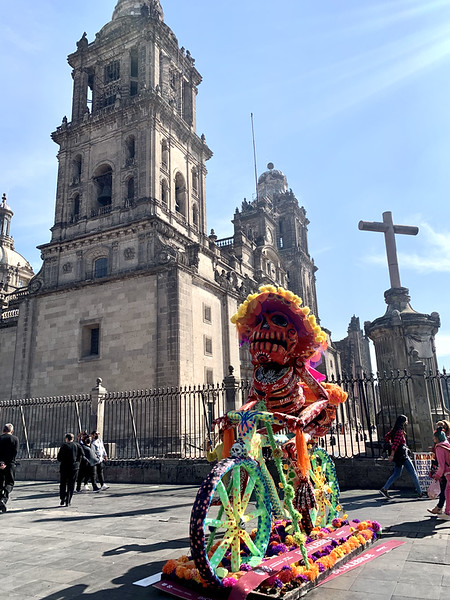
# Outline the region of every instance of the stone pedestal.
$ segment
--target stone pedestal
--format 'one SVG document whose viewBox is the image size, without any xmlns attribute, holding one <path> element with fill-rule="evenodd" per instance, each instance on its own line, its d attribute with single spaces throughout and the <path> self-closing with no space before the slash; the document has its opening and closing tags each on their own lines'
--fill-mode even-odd
<svg viewBox="0 0 450 600">
<path fill-rule="evenodd" d="M 426 369 L 435 372 L 437 368 L 437 362 L 435 350 L 435 336 L 440 326 L 439 314 L 434 312 L 429 315 L 416 312 L 411 306 L 409 292 L 406 287 L 388 289 L 384 294 L 387 307 L 385 315 L 371 322 L 365 322 L 365 333 L 374 343 L 377 361 L 378 372 L 397 370 L 403 371 L 408 368 L 413 358 L 414 351 L 418 352 L 418 357 L 425 365 Z"/>
<path fill-rule="evenodd" d="M 374 342 L 378 371 L 382 374 L 400 371 L 400 376 L 390 381 L 380 382 L 380 392 L 381 410 L 377 420 L 377 425 L 392 426 L 397 415 L 402 413 L 408 416 L 416 451 L 426 451 L 431 443 L 433 423 L 425 379 L 425 373 L 430 371 L 436 373 L 438 367 L 435 349 L 435 336 L 440 326 L 440 319 L 438 313 L 434 312 L 429 315 L 416 312 L 410 305 L 409 289 L 401 287 L 388 289 L 384 294 L 387 307 L 385 315 L 371 322 L 365 322 L 365 333 Z M 409 376 L 403 376 L 406 371 Z"/>
</svg>

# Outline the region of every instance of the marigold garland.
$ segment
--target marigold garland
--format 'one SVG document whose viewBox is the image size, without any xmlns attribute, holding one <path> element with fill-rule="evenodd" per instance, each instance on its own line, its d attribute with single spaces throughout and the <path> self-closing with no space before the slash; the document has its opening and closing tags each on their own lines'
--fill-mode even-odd
<svg viewBox="0 0 450 600">
<path fill-rule="evenodd" d="M 331 540 L 328 545 L 315 552 L 309 557 L 307 566 L 300 560 L 282 568 L 280 572 L 266 579 L 260 586 L 258 590 L 271 594 L 278 592 L 282 595 L 288 590 L 314 580 L 323 572 L 331 569 L 338 560 L 351 553 L 358 548 L 366 545 L 368 541 L 376 539 L 381 530 L 379 522 L 366 520 L 361 522 L 356 520 L 350 524 L 350 534 L 338 540 Z M 272 526 L 272 531 L 266 558 L 280 555 L 300 547 L 293 535 L 289 532 L 291 525 L 290 520 L 276 520 Z M 184 555 L 177 559 L 169 559 L 162 569 L 163 574 L 167 577 L 197 584 L 204 588 L 209 586 L 201 577 L 193 562 L 188 556 Z M 347 518 L 336 518 L 330 527 L 315 527 L 305 542 L 310 542 L 314 540 L 325 539 L 331 533 L 349 524 Z M 226 588 L 232 588 L 242 576 L 252 568 L 245 563 L 245 548 L 241 550 L 243 561 L 238 572 L 230 572 L 223 566 L 225 576 L 222 581 L 222 586 Z M 226 564 L 226 555 L 221 564 Z M 217 547 L 218 543 L 212 548 Z"/>
</svg>

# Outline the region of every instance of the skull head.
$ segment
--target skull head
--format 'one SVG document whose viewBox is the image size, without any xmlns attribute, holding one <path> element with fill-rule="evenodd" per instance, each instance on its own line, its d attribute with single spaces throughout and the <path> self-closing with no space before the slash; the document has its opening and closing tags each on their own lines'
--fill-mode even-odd
<svg viewBox="0 0 450 600">
<path fill-rule="evenodd" d="M 247 458 L 248 456 L 248 451 L 243 441 L 241 440 L 237 440 L 233 445 L 230 450 L 230 457 L 233 458 Z"/>
<path fill-rule="evenodd" d="M 259 321 L 250 337 L 250 351 L 254 365 L 264 365 L 270 363 L 276 363 L 280 365 L 285 365 L 292 357 L 293 350 L 298 342 L 298 332 L 291 318 L 283 312 L 266 310 L 265 312 L 261 313 Z"/>
</svg>

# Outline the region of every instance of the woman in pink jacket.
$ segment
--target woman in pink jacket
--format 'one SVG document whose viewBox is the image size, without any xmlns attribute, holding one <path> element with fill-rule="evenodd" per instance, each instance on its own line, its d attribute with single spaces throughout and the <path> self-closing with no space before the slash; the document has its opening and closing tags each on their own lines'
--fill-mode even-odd
<svg viewBox="0 0 450 600">
<path fill-rule="evenodd" d="M 444 513 L 436 516 L 439 518 L 450 520 L 450 444 L 444 432 L 440 428 L 434 433 L 435 453 L 438 464 L 438 469 L 432 478 L 439 480 L 444 476 L 447 478 L 447 484 L 445 494 L 446 501 Z"/>
</svg>

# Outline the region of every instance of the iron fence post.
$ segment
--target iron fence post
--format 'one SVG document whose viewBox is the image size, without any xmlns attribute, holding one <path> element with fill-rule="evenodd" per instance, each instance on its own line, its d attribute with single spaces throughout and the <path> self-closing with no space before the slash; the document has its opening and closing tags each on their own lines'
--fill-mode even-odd
<svg viewBox="0 0 450 600">
<path fill-rule="evenodd" d="M 408 417 L 412 427 L 416 446 L 415 450 L 424 452 L 429 450 L 429 448 L 432 444 L 433 426 L 430 404 L 425 377 L 425 365 L 419 358 L 417 351 L 414 350 L 412 360 L 409 366 L 409 370 L 411 377 L 412 392 L 410 398 L 411 408 L 411 413 Z"/>
<path fill-rule="evenodd" d="M 236 400 L 236 390 L 240 381 L 233 375 L 234 369 L 235 368 L 230 365 L 228 368 L 230 374 L 226 376 L 223 381 L 225 390 L 225 412 L 237 410 L 238 406 Z"/>
<path fill-rule="evenodd" d="M 91 396 L 91 404 L 90 427 L 90 432 L 95 430 L 99 432 L 101 438 L 103 439 L 104 419 L 104 400 L 107 390 L 102 385 L 102 379 L 97 377 L 97 386 L 92 389 Z"/>
</svg>

